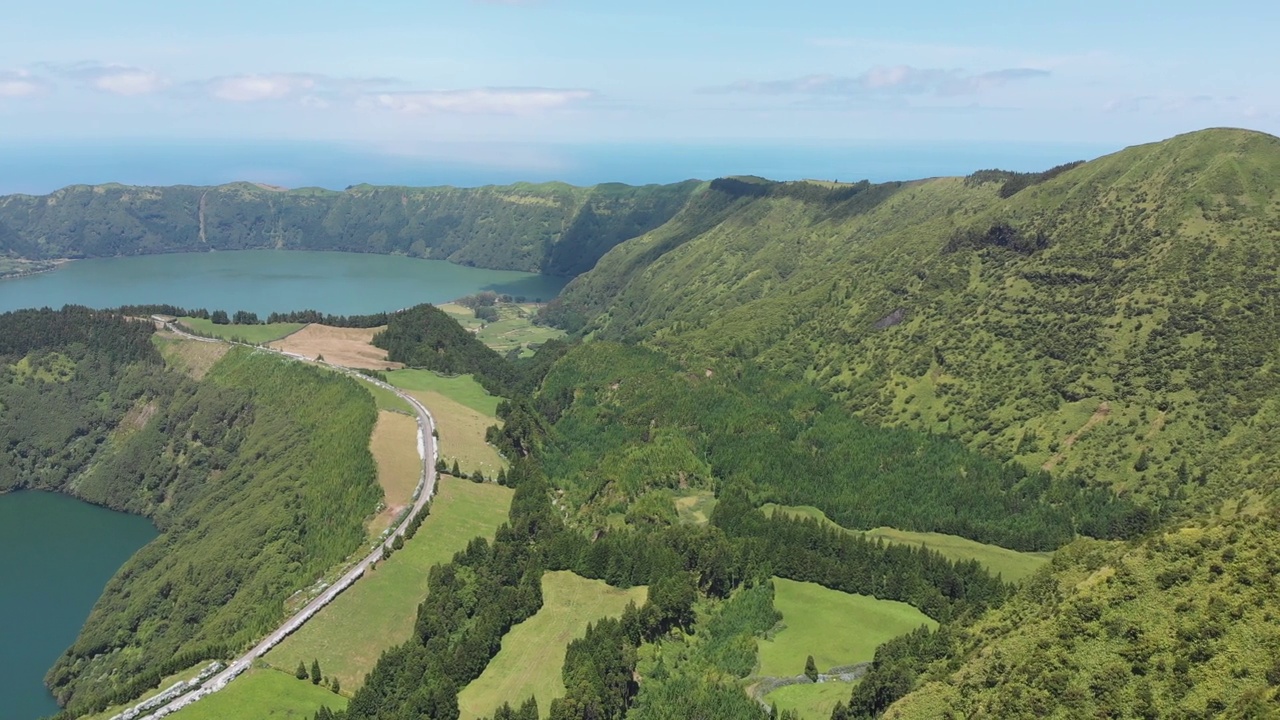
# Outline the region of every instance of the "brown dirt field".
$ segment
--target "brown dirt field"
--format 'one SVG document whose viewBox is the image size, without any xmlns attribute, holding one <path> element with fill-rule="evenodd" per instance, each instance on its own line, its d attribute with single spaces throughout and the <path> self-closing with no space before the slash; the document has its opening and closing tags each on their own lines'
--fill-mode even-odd
<svg viewBox="0 0 1280 720">
<path fill-rule="evenodd" d="M 221 343 L 210 343 L 186 340 L 173 333 L 163 332 L 156 335 L 166 342 L 161 352 L 173 366 L 185 372 L 196 381 L 201 380 L 208 372 L 229 350 L 231 346 Z"/>
<path fill-rule="evenodd" d="M 314 359 L 322 355 L 327 362 L 346 367 L 379 370 L 402 368 L 402 364 L 389 362 L 386 358 L 386 351 L 371 345 L 372 338 L 381 328 L 339 328 L 315 324 L 311 324 L 280 340 L 270 343 L 269 347 Z"/>
<path fill-rule="evenodd" d="M 378 481 L 384 492 L 385 509 L 370 522 L 369 529 L 372 535 L 378 535 L 390 526 L 397 514 L 409 504 L 420 475 L 420 460 L 417 453 L 417 424 L 415 419 L 401 414 L 388 411 L 381 411 L 371 437 L 370 448 L 376 462 Z"/>
<path fill-rule="evenodd" d="M 1066 452 L 1091 428 L 1107 419 L 1111 411 L 1109 403 L 1104 401 L 1099 405 L 1097 409 L 1081 428 L 1064 439 L 1062 443 L 1062 450 L 1043 464 L 1042 469 L 1048 471 L 1053 470 L 1065 457 Z"/>
</svg>

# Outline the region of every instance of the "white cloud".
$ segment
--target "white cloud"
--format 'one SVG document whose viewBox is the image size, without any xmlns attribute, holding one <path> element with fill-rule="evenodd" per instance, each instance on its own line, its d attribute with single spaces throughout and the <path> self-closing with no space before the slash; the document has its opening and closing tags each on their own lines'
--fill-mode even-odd
<svg viewBox="0 0 1280 720">
<path fill-rule="evenodd" d="M 385 93 L 376 93 L 371 97 L 378 107 L 409 114 L 457 113 L 462 114 L 497 114 L 514 115 L 536 113 L 561 108 L 593 98 L 596 94 L 591 91 L 578 89 L 518 88 L 476 88 L 455 90 Z"/>
<path fill-rule="evenodd" d="M 341 78 L 311 73 L 267 73 L 263 74 L 247 74 L 218 77 L 198 83 L 211 97 L 223 101 L 240 103 L 276 100 L 296 100 L 310 107 L 330 107 L 335 99 L 345 96 L 354 99 L 366 93 L 401 83 L 393 78 Z"/>
<path fill-rule="evenodd" d="M 918 68 L 906 65 L 874 67 L 858 76 L 810 75 L 792 79 L 766 81 L 744 80 L 725 86 L 709 88 L 707 92 L 773 95 L 856 96 L 883 95 L 930 95 L 947 96 L 975 94 L 987 89 L 1013 82 L 1050 76 L 1050 71 L 1032 68 L 1010 68 L 978 73 L 968 73 L 962 70 L 931 68 Z"/>
<path fill-rule="evenodd" d="M 106 68 L 91 83 L 96 89 L 113 94 L 125 96 L 136 96 L 154 94 L 166 88 L 170 84 L 168 80 L 159 74 L 151 71 L 132 68 Z"/>
<path fill-rule="evenodd" d="M 207 82 L 209 94 L 216 99 L 232 102 L 251 102 L 281 99 L 313 90 L 316 86 L 315 77 L 303 74 L 249 74 L 216 78 Z"/>
<path fill-rule="evenodd" d="M 52 77 L 64 80 L 69 80 L 99 91 L 122 96 L 137 96 L 155 94 L 169 87 L 171 83 L 168 78 L 157 72 L 132 66 L 115 64 L 105 64 L 94 61 L 85 61 L 70 64 L 40 63 L 35 66 Z"/>
<path fill-rule="evenodd" d="M 43 93 L 47 88 L 47 84 L 41 79 L 24 70 L 18 71 L 0 71 L 0 98 L 23 98 L 30 97 Z"/>
</svg>

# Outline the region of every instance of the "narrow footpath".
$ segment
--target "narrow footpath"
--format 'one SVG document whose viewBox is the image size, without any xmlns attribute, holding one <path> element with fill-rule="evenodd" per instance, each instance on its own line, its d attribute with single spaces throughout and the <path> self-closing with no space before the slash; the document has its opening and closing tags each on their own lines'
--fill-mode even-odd
<svg viewBox="0 0 1280 720">
<path fill-rule="evenodd" d="M 224 669 L 201 683 L 194 684 L 159 707 L 153 708 L 145 701 L 115 716 L 111 720 L 157 720 L 173 713 L 225 687 L 277 644 L 304 625 L 313 616 L 359 579 L 375 563 L 381 559 L 384 547 L 390 544 L 395 536 L 404 533 L 408 525 L 434 495 L 436 488 L 435 463 L 439 453 L 434 440 L 434 421 L 428 410 L 417 399 L 395 387 L 347 368 L 320 361 L 313 361 L 267 347 L 193 335 L 171 322 L 165 322 L 166 329 L 186 339 L 200 342 L 238 345 L 276 354 L 294 361 L 315 362 L 390 391 L 409 403 L 416 413 L 418 426 L 417 448 L 422 464 L 420 479 L 413 495 L 413 502 L 395 527 L 383 535 L 381 542 L 364 558 L 349 569 L 345 574 L 246 653 L 229 663 Z"/>
</svg>

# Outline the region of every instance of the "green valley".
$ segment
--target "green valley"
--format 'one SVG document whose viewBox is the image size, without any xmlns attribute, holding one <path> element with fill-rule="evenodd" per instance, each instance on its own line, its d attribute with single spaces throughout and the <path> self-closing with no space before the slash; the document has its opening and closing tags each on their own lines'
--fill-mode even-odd
<svg viewBox="0 0 1280 720">
<path fill-rule="evenodd" d="M 111 580 L 80 635 L 46 678 L 71 718 L 134 698 L 175 672 L 246 649 L 367 546 L 406 500 L 419 465 L 409 399 L 424 404 L 438 421 L 440 494 L 362 579 L 270 652 L 257 668 L 178 717 L 431 718 L 441 720 L 635 720 L 764 718 L 774 702 L 781 718 L 1090 717 L 1267 717 L 1280 697 L 1279 512 L 1280 472 L 1280 138 L 1216 128 L 1033 174 L 986 169 L 967 176 L 875 184 L 728 178 L 669 186 L 576 188 L 558 184 L 458 189 L 368 188 L 278 192 L 244 184 L 209 188 L 73 187 L 47 198 L 0 197 L 0 249 L 34 258 L 259 246 L 359 250 L 577 275 L 548 305 L 488 292 L 361 317 L 275 312 L 266 323 L 193 321 L 201 332 L 240 337 L 358 367 L 410 397 L 259 349 L 181 341 L 123 313 L 73 307 L 0 315 L 0 489 L 51 489 L 151 518 L 162 533 Z M 84 239 L 61 228 L 109 221 L 120 231 Z"/>
</svg>

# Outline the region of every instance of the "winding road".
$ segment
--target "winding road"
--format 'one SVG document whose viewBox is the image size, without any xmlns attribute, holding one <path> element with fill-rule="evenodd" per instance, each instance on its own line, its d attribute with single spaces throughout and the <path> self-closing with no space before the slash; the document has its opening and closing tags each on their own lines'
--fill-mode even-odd
<svg viewBox="0 0 1280 720">
<path fill-rule="evenodd" d="M 434 440 L 434 421 L 428 410 L 414 397 L 395 387 L 347 368 L 320 361 L 316 362 L 393 392 L 408 403 L 416 412 L 418 427 L 418 451 L 422 464 L 421 475 L 410 507 L 396 526 L 384 534 L 377 547 L 352 567 L 340 578 L 251 649 L 231 662 L 221 671 L 201 683 L 194 685 L 157 708 L 136 712 L 126 711 L 117 717 L 125 716 L 145 720 L 162 718 L 224 688 L 233 680 L 251 667 L 254 662 L 299 628 L 341 593 L 353 584 L 375 563 L 382 558 L 383 549 L 395 536 L 403 533 L 415 515 L 419 513 L 435 493 L 436 485 L 435 465 L 437 450 Z M 173 323 L 157 320 L 168 330 L 186 339 L 200 342 L 239 345 L 273 353 L 296 361 L 309 361 L 303 357 L 271 348 L 193 335 Z"/>
</svg>

